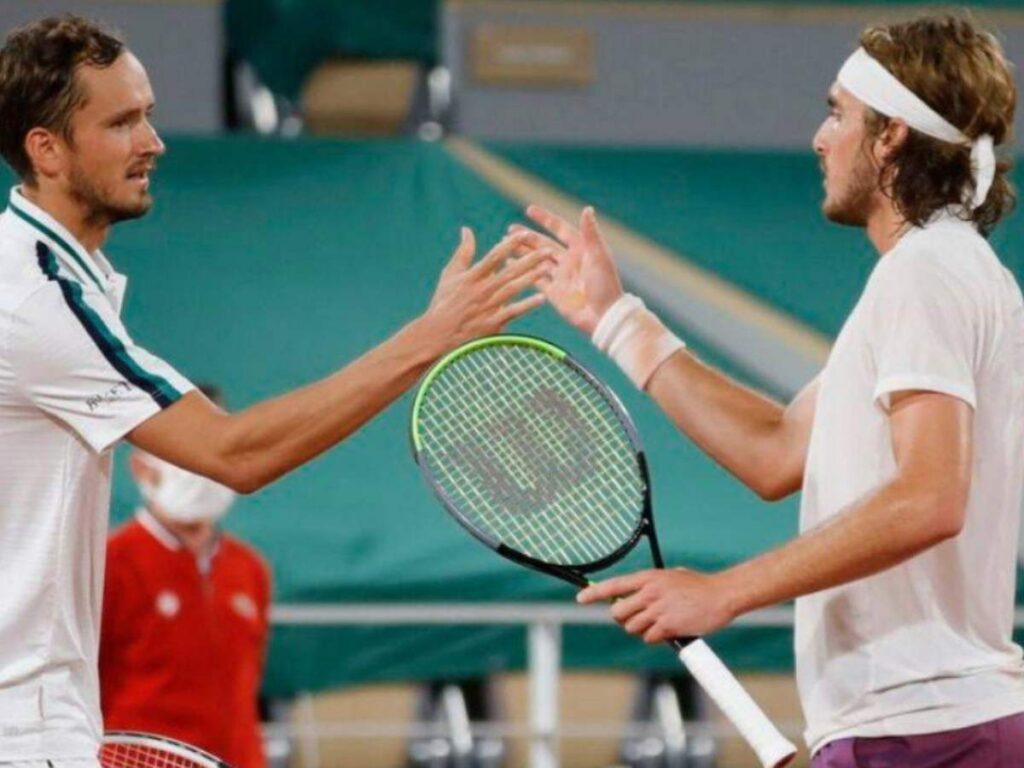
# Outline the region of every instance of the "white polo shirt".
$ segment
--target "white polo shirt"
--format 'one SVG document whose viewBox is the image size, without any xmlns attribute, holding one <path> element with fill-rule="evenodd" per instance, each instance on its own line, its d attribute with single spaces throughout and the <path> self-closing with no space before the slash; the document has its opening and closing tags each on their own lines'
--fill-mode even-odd
<svg viewBox="0 0 1024 768">
<path fill-rule="evenodd" d="M 111 446 L 140 423 L 180 398 L 192 385 L 168 365 L 135 345 L 118 318 L 125 282 L 98 251 L 90 255 L 65 228 L 14 189 L 0 221 L 0 762 L 43 759 L 95 758 L 102 730 L 97 667 L 100 617 L 111 480 Z"/>
<path fill-rule="evenodd" d="M 1024 306 L 1016 281 L 973 227 L 945 211 L 924 227 L 912 229 L 878 262 L 859 301 L 836 340 L 821 377 L 805 472 L 801 511 L 801 531 L 816 527 L 891 479 L 897 471 L 887 410 L 890 393 L 909 390 L 937 391 L 962 400 L 973 408 L 973 470 L 964 526 L 960 534 L 880 574 L 797 599 L 795 637 L 797 676 L 812 752 L 838 737 L 907 735 L 955 729 L 1024 711 L 1024 668 L 1021 649 L 1012 642 L 1016 557 L 1024 460 Z"/>
</svg>

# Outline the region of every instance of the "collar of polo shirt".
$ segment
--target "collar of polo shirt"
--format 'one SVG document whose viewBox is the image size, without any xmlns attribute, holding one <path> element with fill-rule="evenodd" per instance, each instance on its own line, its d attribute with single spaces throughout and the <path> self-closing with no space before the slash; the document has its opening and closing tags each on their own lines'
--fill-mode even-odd
<svg viewBox="0 0 1024 768">
<path fill-rule="evenodd" d="M 93 285 L 103 293 L 109 293 L 111 280 L 116 274 L 109 262 L 99 249 L 90 254 L 66 228 L 41 208 L 30 201 L 21 191 L 19 187 L 15 187 L 10 190 L 9 203 L 9 210 L 22 221 L 37 231 L 39 236 L 81 282 Z"/>
</svg>

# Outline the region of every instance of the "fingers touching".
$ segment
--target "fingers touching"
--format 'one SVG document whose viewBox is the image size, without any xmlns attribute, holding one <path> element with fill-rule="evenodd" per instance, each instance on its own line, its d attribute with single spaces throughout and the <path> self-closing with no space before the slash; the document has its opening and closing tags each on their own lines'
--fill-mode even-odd
<svg viewBox="0 0 1024 768">
<path fill-rule="evenodd" d="M 577 229 L 560 217 L 537 205 L 529 205 L 526 211 L 527 216 L 532 220 L 555 235 L 563 244 L 568 245 L 578 236 Z"/>
</svg>

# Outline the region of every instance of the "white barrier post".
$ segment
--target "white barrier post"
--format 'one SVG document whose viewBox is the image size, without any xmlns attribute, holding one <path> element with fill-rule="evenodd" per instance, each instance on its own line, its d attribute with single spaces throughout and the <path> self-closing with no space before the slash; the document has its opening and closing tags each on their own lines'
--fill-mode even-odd
<svg viewBox="0 0 1024 768">
<path fill-rule="evenodd" d="M 529 695 L 530 711 L 530 768 L 558 768 L 559 762 L 558 714 L 559 694 L 559 672 L 561 664 L 561 624 L 552 620 L 539 620 L 530 624 L 528 630 Z"/>
</svg>

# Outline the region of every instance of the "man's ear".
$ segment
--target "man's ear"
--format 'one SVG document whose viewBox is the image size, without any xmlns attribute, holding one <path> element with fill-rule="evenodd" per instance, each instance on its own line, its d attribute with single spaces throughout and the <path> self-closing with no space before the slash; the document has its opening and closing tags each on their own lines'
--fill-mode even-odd
<svg viewBox="0 0 1024 768">
<path fill-rule="evenodd" d="M 873 150 L 876 162 L 880 164 L 887 162 L 898 149 L 907 141 L 910 130 L 906 123 L 899 119 L 890 119 L 873 144 Z"/>
<path fill-rule="evenodd" d="M 24 148 L 36 175 L 48 178 L 56 178 L 63 171 L 66 160 L 66 143 L 60 136 L 45 128 L 35 126 L 26 135 L 24 141 Z"/>
</svg>

